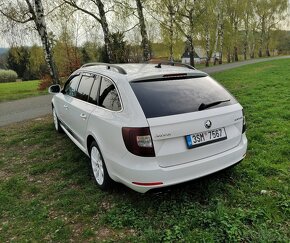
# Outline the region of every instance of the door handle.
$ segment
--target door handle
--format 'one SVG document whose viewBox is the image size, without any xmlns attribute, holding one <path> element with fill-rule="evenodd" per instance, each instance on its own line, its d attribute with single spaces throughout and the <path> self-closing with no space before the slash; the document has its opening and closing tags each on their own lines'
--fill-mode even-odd
<svg viewBox="0 0 290 243">
<path fill-rule="evenodd" d="M 80 116 L 82 119 L 86 119 L 87 117 L 85 114 L 81 113 Z"/>
<path fill-rule="evenodd" d="M 62 106 L 66 109 L 68 109 L 68 106 L 66 105 Z"/>
</svg>

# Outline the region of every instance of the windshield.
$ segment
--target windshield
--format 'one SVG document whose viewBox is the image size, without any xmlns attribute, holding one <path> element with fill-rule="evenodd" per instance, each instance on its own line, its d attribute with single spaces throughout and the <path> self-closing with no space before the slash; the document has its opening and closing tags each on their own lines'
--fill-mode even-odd
<svg viewBox="0 0 290 243">
<path fill-rule="evenodd" d="M 198 111 L 200 106 L 202 103 L 207 104 L 218 101 L 226 101 L 213 106 L 208 107 L 207 109 L 211 109 L 219 107 L 231 105 L 237 103 L 234 97 L 220 85 L 210 77 L 203 77 L 199 78 L 179 79 L 151 81 L 132 82 L 131 86 L 143 110 L 146 117 L 149 118 L 174 115 L 179 114 Z"/>
</svg>

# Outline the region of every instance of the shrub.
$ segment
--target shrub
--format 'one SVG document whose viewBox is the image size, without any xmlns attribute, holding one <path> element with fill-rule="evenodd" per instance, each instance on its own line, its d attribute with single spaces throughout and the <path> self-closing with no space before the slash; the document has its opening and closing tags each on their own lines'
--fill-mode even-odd
<svg viewBox="0 0 290 243">
<path fill-rule="evenodd" d="M 17 73 L 15 71 L 11 70 L 0 70 L 0 83 L 9 82 L 15 82 L 17 78 Z"/>
<path fill-rule="evenodd" d="M 41 82 L 39 83 L 38 90 L 41 91 L 46 90 L 49 86 L 53 84 L 52 81 L 51 77 L 48 75 L 44 75 L 42 78 Z"/>
</svg>

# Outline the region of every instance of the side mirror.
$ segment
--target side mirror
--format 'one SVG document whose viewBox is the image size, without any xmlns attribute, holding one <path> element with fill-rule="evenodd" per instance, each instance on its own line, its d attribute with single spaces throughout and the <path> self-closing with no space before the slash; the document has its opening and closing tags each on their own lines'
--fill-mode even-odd
<svg viewBox="0 0 290 243">
<path fill-rule="evenodd" d="M 58 84 L 54 84 L 56 85 L 51 85 L 48 90 L 49 93 L 51 94 L 55 94 L 60 93 L 61 89 L 61 86 Z"/>
</svg>

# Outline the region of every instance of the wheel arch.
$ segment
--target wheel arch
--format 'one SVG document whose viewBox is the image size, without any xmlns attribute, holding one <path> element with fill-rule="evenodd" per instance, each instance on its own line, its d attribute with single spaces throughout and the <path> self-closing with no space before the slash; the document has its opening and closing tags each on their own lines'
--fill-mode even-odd
<svg viewBox="0 0 290 243">
<path fill-rule="evenodd" d="M 88 134 L 86 141 L 87 154 L 90 158 L 90 148 L 92 143 L 95 142 L 96 142 L 97 145 L 103 158 L 105 165 L 107 169 L 107 171 L 110 177 L 111 178 L 115 181 L 117 181 L 118 180 L 114 173 L 110 163 L 105 159 L 103 154 L 102 151 L 102 147 L 101 149 L 100 144 L 93 134 Z"/>
<path fill-rule="evenodd" d="M 89 157 L 90 155 L 90 148 L 93 141 L 94 141 L 98 144 L 95 138 L 94 138 L 91 134 L 87 136 L 86 145 L 87 150 Z"/>
</svg>

